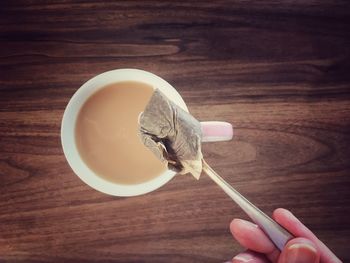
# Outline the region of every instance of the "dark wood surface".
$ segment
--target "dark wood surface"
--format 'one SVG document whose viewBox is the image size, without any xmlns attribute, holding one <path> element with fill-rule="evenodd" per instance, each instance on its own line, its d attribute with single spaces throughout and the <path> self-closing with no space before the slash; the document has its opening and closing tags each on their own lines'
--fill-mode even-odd
<svg viewBox="0 0 350 263">
<path fill-rule="evenodd" d="M 349 261 L 350 223 L 350 12 L 348 1 L 204 1 L 189 3 L 138 1 L 7 1 L 0 3 L 0 262 L 223 262 L 242 250 L 229 233 L 229 223 L 234 217 L 246 218 L 242 211 L 205 175 L 198 182 L 188 176 L 179 176 L 157 191 L 140 197 L 118 198 L 102 194 L 84 185 L 70 169 L 63 155 L 60 140 L 60 124 L 64 108 L 75 91 L 88 79 L 107 70 L 132 67 L 150 71 L 169 81 L 181 93 L 194 116 L 201 120 L 225 120 L 235 125 L 235 139 L 230 142 L 206 144 L 202 147 L 205 158 L 222 176 L 269 215 L 277 207 L 289 208 L 330 247 L 343 261 Z"/>
</svg>

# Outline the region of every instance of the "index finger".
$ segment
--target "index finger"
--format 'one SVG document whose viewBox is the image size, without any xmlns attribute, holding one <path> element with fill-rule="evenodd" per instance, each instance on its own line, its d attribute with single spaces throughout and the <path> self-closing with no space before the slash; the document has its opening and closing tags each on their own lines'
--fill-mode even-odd
<svg viewBox="0 0 350 263">
<path fill-rule="evenodd" d="M 245 220 L 239 219 L 235 219 L 230 223 L 230 228 L 231 232 L 237 241 L 244 247 L 251 250 L 261 253 L 265 254 L 273 262 L 277 262 L 279 255 L 279 251 L 272 242 L 266 235 L 260 227 L 253 223 Z"/>
</svg>

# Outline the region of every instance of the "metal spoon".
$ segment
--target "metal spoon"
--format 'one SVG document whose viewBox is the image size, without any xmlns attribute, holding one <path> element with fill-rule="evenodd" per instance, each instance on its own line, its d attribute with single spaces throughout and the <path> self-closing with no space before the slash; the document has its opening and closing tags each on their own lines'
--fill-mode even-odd
<svg viewBox="0 0 350 263">
<path fill-rule="evenodd" d="M 267 215 L 249 201 L 230 185 L 221 177 L 203 160 L 203 170 L 226 194 L 230 196 L 235 203 L 241 207 L 244 211 L 252 220 L 256 224 L 261 228 L 276 246 L 281 251 L 288 241 L 293 238 L 293 235 L 289 233 L 289 232 Z"/>
</svg>

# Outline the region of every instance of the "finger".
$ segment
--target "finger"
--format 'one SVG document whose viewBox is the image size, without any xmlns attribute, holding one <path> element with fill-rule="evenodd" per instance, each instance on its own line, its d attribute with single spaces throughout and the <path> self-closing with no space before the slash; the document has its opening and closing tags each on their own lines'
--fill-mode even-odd
<svg viewBox="0 0 350 263">
<path fill-rule="evenodd" d="M 297 238 L 290 240 L 286 245 L 282 252 L 280 257 L 278 263 L 319 263 L 320 259 L 320 255 L 318 250 L 317 249 L 315 244 L 309 240 L 305 238 Z"/>
<path fill-rule="evenodd" d="M 230 228 L 231 232 L 236 239 L 240 244 L 246 248 L 257 252 L 266 254 L 270 261 L 276 262 L 278 258 L 280 253 L 278 249 L 274 245 L 271 240 L 267 237 L 260 227 L 248 221 L 243 220 L 239 219 L 235 219 L 230 223 Z"/>
<path fill-rule="evenodd" d="M 288 210 L 281 208 L 275 210 L 273 214 L 273 218 L 281 225 L 289 231 L 296 237 L 303 237 L 308 239 L 312 241 L 320 252 L 321 262 L 341 263 L 340 259 L 338 259 L 326 245 L 321 241 L 305 226 L 290 212 Z"/>
<path fill-rule="evenodd" d="M 230 225 L 230 229 L 233 235 L 241 245 L 251 250 L 262 253 L 268 253 L 272 252 L 275 248 L 273 244 L 266 236 L 262 230 L 256 225 L 248 221 L 243 220 L 239 219 L 234 219 Z"/>
<path fill-rule="evenodd" d="M 237 255 L 232 259 L 232 263 L 247 263 L 245 262 L 254 263 L 267 263 L 271 262 L 265 257 L 265 255 L 257 253 L 253 251 L 248 250 L 246 251 L 241 253 Z"/>
</svg>

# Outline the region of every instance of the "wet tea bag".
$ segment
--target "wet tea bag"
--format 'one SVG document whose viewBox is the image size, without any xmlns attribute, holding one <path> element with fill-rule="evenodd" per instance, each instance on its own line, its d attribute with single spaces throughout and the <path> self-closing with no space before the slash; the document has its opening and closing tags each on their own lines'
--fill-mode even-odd
<svg viewBox="0 0 350 263">
<path fill-rule="evenodd" d="M 168 168 L 181 174 L 191 173 L 195 178 L 199 179 L 202 169 L 202 161 L 201 142 L 202 134 L 200 122 L 187 112 L 182 109 L 166 97 L 162 92 L 157 89 L 153 94 L 143 113 L 139 117 L 139 134 L 141 139 L 145 146 L 149 148 L 160 160 L 167 164 Z"/>
</svg>

